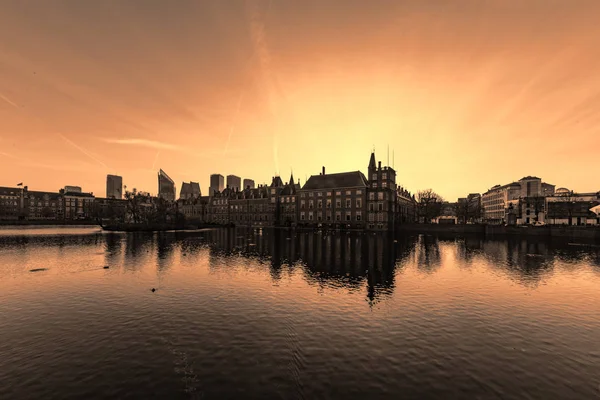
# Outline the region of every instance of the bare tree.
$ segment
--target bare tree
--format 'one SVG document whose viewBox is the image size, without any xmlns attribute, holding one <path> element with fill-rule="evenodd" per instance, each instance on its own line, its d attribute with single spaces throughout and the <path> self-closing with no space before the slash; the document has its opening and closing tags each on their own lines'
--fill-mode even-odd
<svg viewBox="0 0 600 400">
<path fill-rule="evenodd" d="M 431 189 L 426 189 L 418 192 L 417 195 L 417 202 L 419 217 L 423 218 L 425 223 L 429 223 L 433 219 L 440 216 L 442 211 L 442 205 L 444 201 L 443 197 L 438 194 Z"/>
</svg>

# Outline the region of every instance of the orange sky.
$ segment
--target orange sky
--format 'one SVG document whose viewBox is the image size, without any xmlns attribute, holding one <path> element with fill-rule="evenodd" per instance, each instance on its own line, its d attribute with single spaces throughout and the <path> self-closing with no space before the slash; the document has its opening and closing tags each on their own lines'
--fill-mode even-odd
<svg viewBox="0 0 600 400">
<path fill-rule="evenodd" d="M 156 172 L 161 167 L 176 181 L 178 192 L 183 180 L 199 181 L 205 194 L 210 173 L 235 174 L 265 183 L 278 171 L 286 181 L 291 169 L 302 181 L 325 165 L 329 173 L 367 168 L 371 147 L 385 164 L 388 144 L 394 151 L 399 183 L 414 191 L 431 187 L 450 200 L 528 175 L 538 175 L 548 182 L 580 191 L 599 191 L 600 147 L 600 3 L 594 0 L 442 1 L 361 0 L 235 1 L 22 1 L 3 1 L 0 27 L 0 185 L 11 186 L 22 181 L 32 189 L 55 191 L 66 185 L 77 185 L 104 196 L 106 173 L 121 174 L 127 186 L 157 193 Z"/>
</svg>

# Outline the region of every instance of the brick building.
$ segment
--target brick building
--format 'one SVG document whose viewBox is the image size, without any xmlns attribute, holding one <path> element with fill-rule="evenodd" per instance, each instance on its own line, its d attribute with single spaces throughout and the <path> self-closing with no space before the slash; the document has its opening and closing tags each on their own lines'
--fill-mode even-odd
<svg viewBox="0 0 600 400">
<path fill-rule="evenodd" d="M 368 183 L 367 179 L 362 172 L 358 171 L 330 174 L 325 174 L 325 166 L 321 174 L 311 176 L 302 188 L 297 190 L 299 198 L 299 217 L 298 221 L 300 225 L 316 227 L 322 226 L 335 228 L 336 227 L 365 228 L 366 203 Z"/>
<path fill-rule="evenodd" d="M 388 166 L 382 167 L 380 161 L 376 164 L 374 151 L 371 155 L 368 168 L 368 186 L 367 190 L 368 194 L 367 201 L 367 227 L 370 229 L 384 230 L 395 229 L 397 216 L 396 207 L 397 202 L 396 173 L 394 169 Z"/>
</svg>

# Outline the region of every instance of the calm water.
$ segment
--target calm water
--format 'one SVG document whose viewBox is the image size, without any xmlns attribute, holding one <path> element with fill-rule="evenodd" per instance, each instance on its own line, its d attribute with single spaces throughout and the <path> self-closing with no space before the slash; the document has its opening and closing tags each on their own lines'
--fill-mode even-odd
<svg viewBox="0 0 600 400">
<path fill-rule="evenodd" d="M 41 228 L 32 230 L 0 229 L 0 399 L 182 398 L 257 398 L 324 399 L 331 398 L 600 399 L 600 248 L 525 241 L 485 241 L 477 239 L 437 239 L 430 236 L 392 238 L 372 234 L 327 236 L 319 234 L 222 230 L 191 233 L 107 234 L 92 228 Z"/>
</svg>

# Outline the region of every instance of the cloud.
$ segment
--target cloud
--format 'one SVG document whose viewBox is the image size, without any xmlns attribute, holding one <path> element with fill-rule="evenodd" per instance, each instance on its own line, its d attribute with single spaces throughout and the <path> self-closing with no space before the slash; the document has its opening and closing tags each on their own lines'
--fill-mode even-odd
<svg viewBox="0 0 600 400">
<path fill-rule="evenodd" d="M 20 107 L 15 103 L 13 102 L 5 96 L 0 93 L 0 98 L 9 104 L 18 109 Z"/>
<path fill-rule="evenodd" d="M 96 157 L 87 150 L 80 146 L 75 143 L 61 134 L 59 132 L 58 137 L 59 135 L 62 139 L 73 147 L 77 149 L 82 153 L 87 156 L 101 165 L 108 170 L 108 166 L 103 162 Z"/>
<path fill-rule="evenodd" d="M 145 147 L 162 150 L 173 150 L 180 151 L 185 150 L 180 146 L 163 142 L 155 141 L 146 139 L 138 138 L 130 138 L 120 139 L 104 138 L 103 141 L 107 143 Z"/>
</svg>

